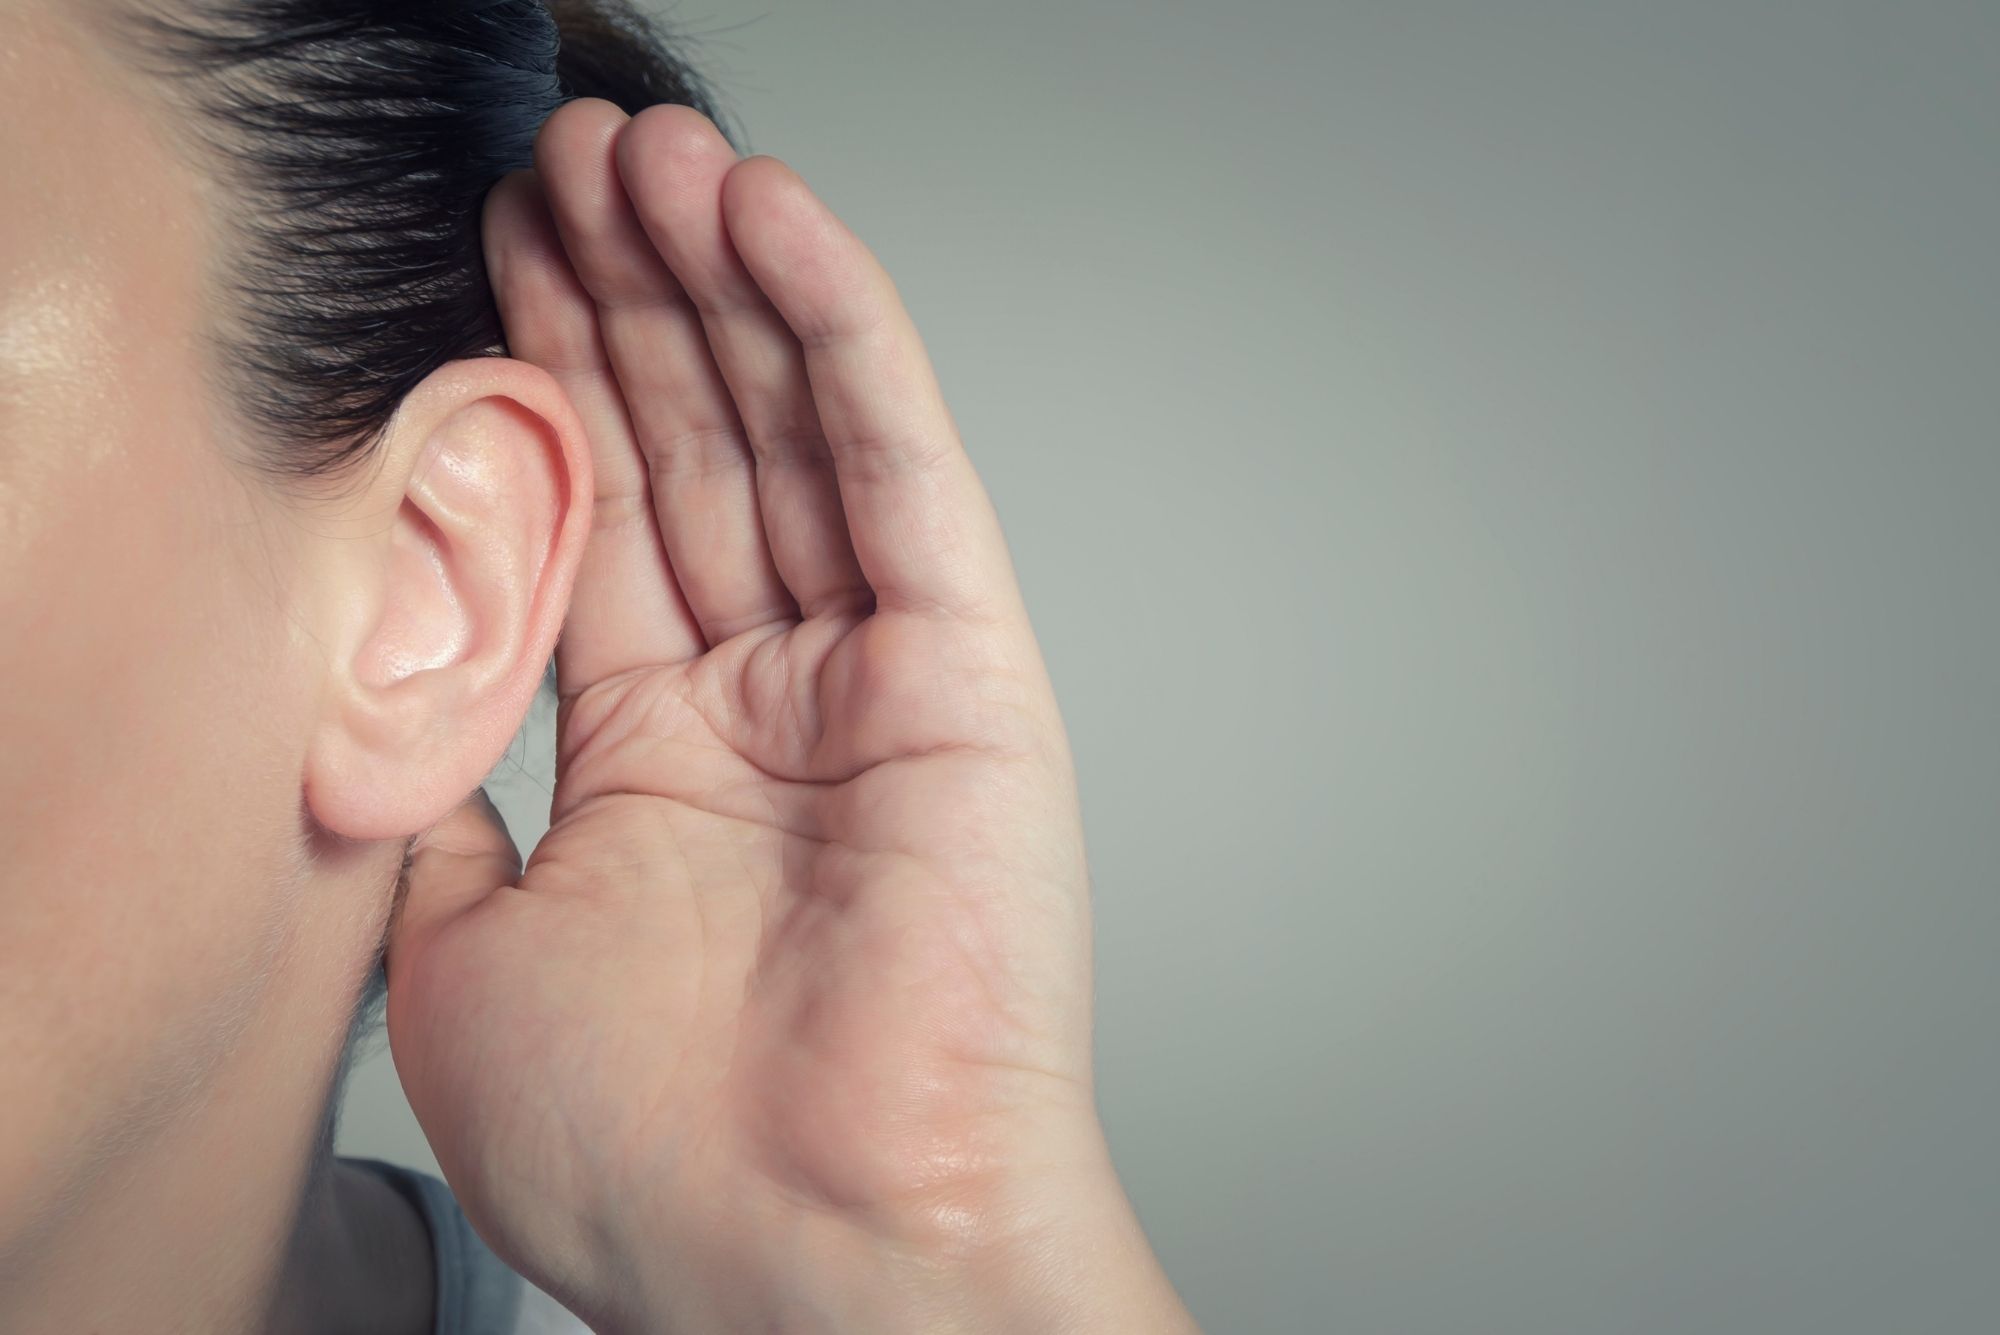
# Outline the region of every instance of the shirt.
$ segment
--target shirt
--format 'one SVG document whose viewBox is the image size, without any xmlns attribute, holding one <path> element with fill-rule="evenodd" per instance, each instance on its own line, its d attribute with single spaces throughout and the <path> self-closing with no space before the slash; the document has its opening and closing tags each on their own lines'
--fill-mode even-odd
<svg viewBox="0 0 2000 1335">
<path fill-rule="evenodd" d="M 430 1233 L 435 1264 L 436 1312 L 432 1335 L 590 1335 L 588 1327 L 496 1257 L 475 1232 L 444 1181 L 432 1175 L 375 1159 L 345 1158 L 347 1164 L 376 1173 L 413 1205 Z"/>
</svg>

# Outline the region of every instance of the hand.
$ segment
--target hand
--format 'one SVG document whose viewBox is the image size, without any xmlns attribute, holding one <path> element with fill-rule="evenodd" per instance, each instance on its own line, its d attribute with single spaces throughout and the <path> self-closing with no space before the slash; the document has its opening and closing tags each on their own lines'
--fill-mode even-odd
<svg viewBox="0 0 2000 1335">
<path fill-rule="evenodd" d="M 397 1070 L 449 1182 L 496 1251 L 600 1329 L 1172 1329 L 1187 1323 L 1116 1184 L 1096 1118 L 1090 1064 L 1090 949 L 1086 866 L 1068 743 L 996 521 L 891 279 L 783 163 L 737 157 L 709 120 L 686 107 L 655 107 L 635 119 L 589 100 L 560 110 L 537 141 L 537 170 L 504 181 L 486 211 L 487 252 L 512 351 L 562 380 L 590 434 L 597 484 L 593 533 L 559 651 L 558 773 L 550 829 L 525 868 L 483 799 L 420 839 L 390 945 L 388 1025 Z"/>
</svg>

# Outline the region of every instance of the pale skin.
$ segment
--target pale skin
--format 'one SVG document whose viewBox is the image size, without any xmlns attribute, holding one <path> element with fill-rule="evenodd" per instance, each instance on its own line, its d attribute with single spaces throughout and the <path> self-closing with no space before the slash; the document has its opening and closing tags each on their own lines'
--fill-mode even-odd
<svg viewBox="0 0 2000 1335">
<path fill-rule="evenodd" d="M 202 337 L 219 311 L 235 200 L 171 132 L 186 115 L 102 47 L 73 0 L 0 0 L 0 406 L 0 1103 L 0 1331 L 425 1332 L 434 1317 L 427 1235 L 401 1199 L 367 1174 L 337 1168 L 308 1196 L 318 1125 L 409 840 L 421 839 L 392 957 L 394 1055 L 456 1189 L 506 1257 L 608 1330 L 738 1327 L 1174 1329 L 1184 1319 L 1111 1173 L 1089 1091 L 1087 886 L 1066 745 L 996 526 L 914 335 L 881 270 L 780 163 L 735 157 L 692 112 L 649 112 L 641 136 L 584 104 L 549 127 L 537 177 L 509 180 L 488 217 L 512 354 L 447 363 L 411 393 L 363 466 L 319 483 L 277 485 L 250 465 L 288 445 L 257 438 L 210 389 Z M 507 753 L 559 636 L 565 703 L 559 821 L 525 873 L 462 801 Z M 611 203 L 622 150 L 640 187 L 673 176 L 674 233 L 651 250 Z M 672 294 L 728 302 L 714 265 L 737 253 L 762 316 L 692 322 Z M 607 377 L 606 355 L 659 378 Z"/>
<path fill-rule="evenodd" d="M 386 924 L 404 841 L 447 813 L 506 753 L 551 652 L 589 524 L 565 499 L 589 467 L 573 408 L 548 373 L 505 357 L 448 364 L 415 391 L 367 467 L 322 488 L 279 489 L 247 466 L 262 448 L 206 389 L 201 332 L 217 306 L 203 279 L 230 244 L 215 218 L 232 204 L 164 132 L 181 114 L 107 51 L 70 0 L 0 1 L 0 425 L 0 1050 L 0 1331 L 411 1333 L 432 1328 L 431 1262 L 422 1222 L 377 1179 L 342 1169 L 309 1201 L 316 1135 L 353 1008 Z"/>
<path fill-rule="evenodd" d="M 504 181 L 487 207 L 490 263 L 514 355 L 551 373 L 578 409 L 593 457 L 596 511 L 557 656 L 561 703 L 553 824 L 524 868 L 488 804 L 473 802 L 420 840 L 390 950 L 390 1037 L 399 1073 L 449 1179 L 482 1233 L 514 1264 L 602 1330 L 1189 1330 L 1110 1166 L 1091 1087 L 1088 881 L 1070 751 L 1002 536 L 914 327 L 882 266 L 788 167 L 769 156 L 740 160 L 711 123 L 689 108 L 655 107 L 631 121 L 609 103 L 578 102 L 556 114 L 537 143 L 537 170 Z"/>
<path fill-rule="evenodd" d="M 324 1194 L 307 1198 L 317 1131 L 362 984 L 386 926 L 405 841 L 449 812 L 504 755 L 540 682 L 588 533 L 588 453 L 573 409 L 552 376 L 513 358 L 448 363 L 415 390 L 366 467 L 320 487 L 278 488 L 248 465 L 266 451 L 207 389 L 201 335 L 219 303 L 203 280 L 229 256 L 228 197 L 166 132 L 184 115 L 108 51 L 71 0 L 0 0 L 0 473 L 0 1247 L 0 1331 L 423 1333 L 434 1320 L 430 1249 L 422 1222 L 379 1179 L 333 1168 Z"/>
</svg>

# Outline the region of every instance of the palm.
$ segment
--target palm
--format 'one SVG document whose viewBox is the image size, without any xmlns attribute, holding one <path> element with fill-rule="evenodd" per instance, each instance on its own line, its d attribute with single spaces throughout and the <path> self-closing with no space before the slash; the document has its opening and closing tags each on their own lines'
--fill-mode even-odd
<svg viewBox="0 0 2000 1335">
<path fill-rule="evenodd" d="M 1012 796 L 1034 780 L 1032 753 L 998 749 L 1006 720 L 942 717 L 917 734 L 909 722 L 922 703 L 890 684 L 812 720 L 813 704 L 857 679 L 926 680 L 943 652 L 921 628 L 873 617 L 738 638 L 693 662 L 609 683 L 567 707 L 555 821 L 512 893 L 440 934 L 424 981 L 442 1006 L 479 1007 L 564 996 L 565 1023 L 529 1016 L 489 1028 L 498 1044 L 557 1045 L 558 1052 L 461 1055 L 459 1079 L 517 1084 L 450 1095 L 487 1108 L 535 1106 L 551 1059 L 573 1067 L 564 1076 L 614 1082 L 618 1097 L 591 1101 L 613 1124 L 582 1128 L 601 1151 L 673 1157 L 678 1173 L 726 1174 L 802 1197 L 886 1207 L 905 1205 L 964 1159 L 978 1113 L 1027 1098 L 1074 1098 L 1082 1079 L 1062 1016 L 1070 987 L 1047 987 L 999 966 L 1033 939 L 1080 940 L 1077 898 L 1047 877 L 1080 871 L 1067 848 L 1009 858 L 1006 833 L 1026 834 L 1046 818 Z M 591 1018 L 637 1002 L 647 1005 L 643 1052 L 590 1051 Z M 576 934 L 575 949 L 555 949 L 548 934 Z M 532 955 L 503 948 L 507 942 L 535 941 Z M 1023 913 L 1058 916 L 1060 923 L 1022 921 Z"/>
<path fill-rule="evenodd" d="M 607 1198 L 650 1183 L 646 1211 L 686 1244 L 673 1261 L 688 1268 L 731 1261 L 730 1240 L 756 1235 L 829 1252 L 856 1229 L 897 1242 L 951 1230 L 984 1177 L 1012 1165 L 1038 1120 L 1088 1115 L 1088 941 L 1081 839 L 1063 730 L 992 518 L 902 311 L 870 258 L 765 164 L 744 177 L 707 121 L 676 107 L 625 125 L 612 107 L 581 103 L 544 131 L 541 182 L 509 181 L 489 211 L 489 248 L 515 354 L 549 366 L 575 399 L 597 456 L 598 520 L 557 661 L 563 691 L 553 823 L 524 870 L 492 876 L 476 896 L 412 895 L 391 956 L 390 1032 L 399 1070 L 447 1174 L 481 1227 L 515 1260 L 577 1252 L 573 1221 L 632 1207 Z M 504 1198 L 526 1191 L 544 1207 L 537 1237 Z M 492 861 L 477 836 L 444 854 Z M 559 1118 L 546 1105 L 551 1086 L 570 1091 Z M 614 147 L 629 195 L 612 189 Z"/>
</svg>

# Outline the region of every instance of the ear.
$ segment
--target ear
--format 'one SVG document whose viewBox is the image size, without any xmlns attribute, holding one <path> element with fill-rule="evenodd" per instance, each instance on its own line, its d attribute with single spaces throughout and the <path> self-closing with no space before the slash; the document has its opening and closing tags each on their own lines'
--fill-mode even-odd
<svg viewBox="0 0 2000 1335">
<path fill-rule="evenodd" d="M 415 835 L 441 820 L 495 767 L 524 719 L 553 650 L 590 525 L 592 485 L 588 446 L 569 399 L 547 372 L 516 359 L 476 358 L 442 366 L 407 396 L 377 449 L 376 468 L 362 494 L 343 500 L 336 539 L 325 547 L 316 632 L 330 653 L 325 691 L 306 759 L 304 794 L 310 814 L 329 831 L 353 840 L 384 840 Z"/>
</svg>

